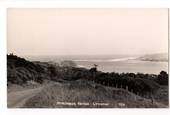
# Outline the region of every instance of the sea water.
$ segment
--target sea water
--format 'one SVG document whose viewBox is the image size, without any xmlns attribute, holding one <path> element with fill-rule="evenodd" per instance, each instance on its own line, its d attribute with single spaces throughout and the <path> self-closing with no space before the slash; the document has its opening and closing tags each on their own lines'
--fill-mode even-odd
<svg viewBox="0 0 170 115">
<path fill-rule="evenodd" d="M 161 70 L 168 72 L 168 62 L 164 61 L 142 61 L 138 59 L 138 56 L 122 55 L 73 55 L 75 56 L 67 55 L 60 55 L 58 56 L 26 56 L 25 58 L 32 61 L 37 61 L 48 62 L 50 61 L 59 63 L 60 62 L 65 60 L 69 60 L 74 61 L 77 65 L 79 67 L 88 68 L 88 69 L 93 67 L 95 63 L 97 65 L 98 65 L 97 69 L 100 71 L 107 72 L 111 72 L 126 73 L 130 72 L 135 73 L 142 73 L 155 74 L 159 74 Z"/>
</svg>

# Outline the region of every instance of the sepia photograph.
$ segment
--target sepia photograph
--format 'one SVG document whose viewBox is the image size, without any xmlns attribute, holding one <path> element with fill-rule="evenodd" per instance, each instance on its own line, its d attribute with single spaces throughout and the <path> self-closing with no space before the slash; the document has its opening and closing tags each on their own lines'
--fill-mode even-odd
<svg viewBox="0 0 170 115">
<path fill-rule="evenodd" d="M 8 8 L 7 11 L 7 94 L 7 107 L 10 108 L 169 108 L 169 75 L 168 66 L 169 58 L 168 54 L 169 26 L 169 8 Z"/>
</svg>

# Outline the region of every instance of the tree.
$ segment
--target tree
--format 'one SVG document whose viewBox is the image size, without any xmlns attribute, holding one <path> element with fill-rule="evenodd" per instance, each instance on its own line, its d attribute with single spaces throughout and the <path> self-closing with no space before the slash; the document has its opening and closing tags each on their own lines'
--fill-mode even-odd
<svg viewBox="0 0 170 115">
<path fill-rule="evenodd" d="M 157 80 L 160 85 L 168 85 L 168 76 L 167 72 L 163 71 L 162 70 L 158 76 Z"/>
<path fill-rule="evenodd" d="M 51 66 L 48 67 L 49 72 L 50 76 L 51 80 L 52 79 L 57 75 L 56 68 L 55 67 L 51 65 Z"/>
</svg>

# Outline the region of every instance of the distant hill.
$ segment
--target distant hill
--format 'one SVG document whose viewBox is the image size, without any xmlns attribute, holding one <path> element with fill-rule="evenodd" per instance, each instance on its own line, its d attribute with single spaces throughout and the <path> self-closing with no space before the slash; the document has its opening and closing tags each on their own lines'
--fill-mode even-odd
<svg viewBox="0 0 170 115">
<path fill-rule="evenodd" d="M 137 59 L 139 59 L 143 61 L 168 61 L 168 53 L 159 53 L 155 54 L 150 54 L 142 56 Z"/>
</svg>

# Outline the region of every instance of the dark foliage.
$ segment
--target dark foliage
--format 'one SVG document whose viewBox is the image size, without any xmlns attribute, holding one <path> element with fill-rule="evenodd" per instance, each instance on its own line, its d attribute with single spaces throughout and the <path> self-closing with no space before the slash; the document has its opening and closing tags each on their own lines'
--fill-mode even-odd
<svg viewBox="0 0 170 115">
<path fill-rule="evenodd" d="M 168 85 L 168 80 L 169 82 L 168 78 L 168 74 L 164 71 L 161 71 L 157 78 L 157 82 L 162 85 Z"/>
<path fill-rule="evenodd" d="M 50 65 L 48 68 L 49 73 L 50 75 L 50 79 L 54 79 L 55 78 L 57 74 L 55 66 Z"/>
<path fill-rule="evenodd" d="M 11 68 L 16 67 L 14 68 L 19 67 L 25 67 L 29 69 L 35 70 L 35 71 L 43 73 L 44 71 L 44 69 L 40 66 L 37 64 L 31 63 L 33 62 L 28 61 L 23 58 L 18 57 L 15 55 L 7 55 L 7 66 Z"/>
<path fill-rule="evenodd" d="M 7 78 L 8 82 L 9 82 L 17 84 L 23 84 L 30 80 L 33 80 L 37 82 L 41 83 L 43 82 L 42 78 L 43 80 L 42 74 L 44 74 L 44 67 L 43 69 L 40 65 L 32 63 L 33 62 L 28 61 L 23 58 L 17 57 L 18 56 L 11 54 L 13 55 L 7 55 L 7 72 L 8 80 Z"/>
</svg>

